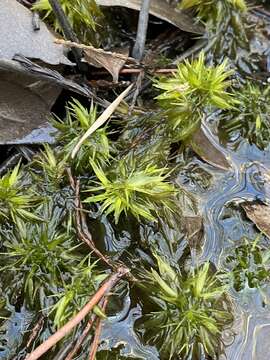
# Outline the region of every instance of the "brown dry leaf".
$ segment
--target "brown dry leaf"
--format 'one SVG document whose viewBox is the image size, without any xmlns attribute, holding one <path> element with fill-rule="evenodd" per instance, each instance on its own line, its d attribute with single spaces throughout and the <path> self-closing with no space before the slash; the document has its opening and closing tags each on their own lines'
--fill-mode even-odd
<svg viewBox="0 0 270 360">
<path fill-rule="evenodd" d="M 34 81 L 26 75 L 8 73 L 0 70 L 0 144 L 17 144 L 21 143 L 26 144 L 32 143 L 52 142 L 53 140 L 49 133 L 56 132 L 49 123 L 48 118 L 50 114 L 50 110 L 61 90 L 60 87 L 53 86 L 43 81 Z"/>
<path fill-rule="evenodd" d="M 255 224 L 257 228 L 267 236 L 270 238 L 270 208 L 268 205 L 259 203 L 243 203 L 242 206 L 248 218 Z"/>
<path fill-rule="evenodd" d="M 99 68 L 102 67 L 106 69 L 113 77 L 113 82 L 118 82 L 119 73 L 122 68 L 127 61 L 134 63 L 136 63 L 136 60 L 128 56 L 129 54 L 129 49 L 127 48 L 119 49 L 121 48 L 114 49 L 114 52 L 110 51 L 106 51 L 102 49 L 82 44 L 78 44 L 70 41 L 66 41 L 61 39 L 55 39 L 55 43 L 62 44 L 66 46 L 79 48 L 84 51 L 84 57 L 85 61 L 91 65 Z"/>
<path fill-rule="evenodd" d="M 115 49 L 116 53 L 124 55 L 126 59 L 120 59 L 119 57 L 115 57 L 113 53 L 107 52 L 105 51 L 101 52 L 97 52 L 96 49 L 89 49 L 84 51 L 84 57 L 87 62 L 91 65 L 95 66 L 96 67 L 104 67 L 111 74 L 113 78 L 113 82 L 118 82 L 119 73 L 122 68 L 126 62 L 129 54 L 129 50 L 130 49 L 127 48 L 123 49 Z"/>
<path fill-rule="evenodd" d="M 192 135 L 191 139 L 190 144 L 194 152 L 198 155 L 205 161 L 210 164 L 223 170 L 227 170 L 230 169 L 230 165 L 226 157 L 223 153 L 219 148 L 219 147 L 214 141 L 207 133 L 203 127 L 201 127 Z"/>
<path fill-rule="evenodd" d="M 171 4 L 165 0 L 151 0 L 149 13 L 155 16 L 172 24 L 184 31 L 193 33 L 198 34 L 204 34 L 204 28 L 200 24 L 196 23 L 192 17 L 186 12 L 177 8 L 175 5 Z M 97 4 L 101 6 L 109 6 L 107 7 L 116 6 L 120 6 L 129 8 L 135 10 L 140 10 L 141 6 L 142 0 L 96 0 Z"/>
</svg>

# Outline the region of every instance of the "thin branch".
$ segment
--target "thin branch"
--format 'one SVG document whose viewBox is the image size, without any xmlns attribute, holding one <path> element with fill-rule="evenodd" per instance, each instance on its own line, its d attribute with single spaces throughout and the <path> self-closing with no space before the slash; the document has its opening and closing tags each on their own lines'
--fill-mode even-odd
<svg viewBox="0 0 270 360">
<path fill-rule="evenodd" d="M 128 271 L 126 268 L 120 267 L 117 272 L 108 277 L 107 279 L 87 304 L 81 309 L 77 315 L 76 315 L 70 320 L 61 328 L 33 351 L 26 359 L 29 360 L 37 360 L 45 353 L 56 344 L 69 333 L 70 333 L 72 329 L 78 325 L 87 315 L 93 308 L 119 281 L 122 277 L 126 275 Z"/>
<path fill-rule="evenodd" d="M 80 349 L 83 342 L 90 331 L 96 319 L 96 315 L 93 315 L 88 322 L 83 331 L 81 335 L 78 339 L 74 347 L 64 360 L 72 360 L 72 359 Z"/>
<path fill-rule="evenodd" d="M 74 42 L 78 42 L 78 39 L 73 30 L 70 24 L 68 19 L 65 14 L 58 0 L 49 0 L 49 2 L 56 17 L 62 29 L 66 39 Z M 74 57 L 79 69 L 82 70 L 84 66 L 81 62 L 81 57 L 82 55 L 80 50 L 76 48 L 72 48 L 72 50 Z"/>
<path fill-rule="evenodd" d="M 86 221 L 85 215 L 83 211 L 83 207 L 80 199 L 79 192 L 80 191 L 79 184 L 80 186 L 79 180 L 75 179 L 72 175 L 71 169 L 67 167 L 67 172 L 71 186 L 75 194 L 75 218 L 77 234 L 81 241 L 85 242 L 89 247 L 97 256 L 99 258 L 110 267 L 115 270 L 116 267 L 111 263 L 109 259 L 100 252 L 96 247 L 92 239 L 92 235 L 89 231 Z"/>
<path fill-rule="evenodd" d="M 27 349 L 31 346 L 33 342 L 36 338 L 39 332 L 42 328 L 44 324 L 44 318 L 42 315 L 32 330 L 31 334 L 27 342 L 26 347 Z"/>
<path fill-rule="evenodd" d="M 100 335 L 101 333 L 102 319 L 99 317 L 97 320 L 95 334 L 93 342 L 91 348 L 89 356 L 89 360 L 95 360 L 95 358 L 98 347 Z M 106 297 L 102 305 L 102 311 L 105 312 L 108 301 L 108 298 Z"/>
<path fill-rule="evenodd" d="M 137 63 L 136 59 L 132 58 L 133 57 L 128 57 L 125 55 L 119 53 L 108 51 L 106 51 L 100 48 L 96 48 L 90 45 L 86 45 L 78 43 L 79 42 L 74 42 L 61 39 L 55 38 L 54 42 L 57 44 L 61 44 L 68 47 L 80 49 L 85 50 L 92 50 L 96 52 L 97 53 L 103 54 L 110 55 L 121 60 L 128 61 L 133 63 Z"/>
<path fill-rule="evenodd" d="M 136 39 L 135 44 L 132 52 L 132 56 L 136 59 L 141 60 L 143 56 L 145 45 L 147 30 L 148 26 L 149 12 L 150 4 L 151 0 L 142 0 L 141 10 L 140 10 Z"/>
</svg>

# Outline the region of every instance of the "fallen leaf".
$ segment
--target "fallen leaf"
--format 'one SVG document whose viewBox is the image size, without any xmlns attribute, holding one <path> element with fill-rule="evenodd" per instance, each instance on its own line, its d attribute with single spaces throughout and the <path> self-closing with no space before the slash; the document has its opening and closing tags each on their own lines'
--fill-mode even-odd
<svg viewBox="0 0 270 360">
<path fill-rule="evenodd" d="M 43 67 L 22 56 L 16 55 L 13 60 L 0 59 L 0 70 L 10 72 L 14 72 L 18 74 L 22 74 L 26 75 L 31 78 L 37 80 L 45 80 L 48 84 L 60 85 L 61 87 L 77 93 L 87 97 L 93 98 L 104 107 L 104 101 L 100 99 L 93 94 L 88 87 L 80 85 L 73 81 L 65 78 L 58 72 L 55 70 Z M 105 102 L 105 106 L 108 106 L 107 102 Z"/>
<path fill-rule="evenodd" d="M 54 37 L 43 22 L 40 20 L 40 30 L 34 31 L 32 24 L 32 12 L 19 3 L 15 0 L 1 0 L 0 11 L 0 59 L 13 59 L 15 54 L 19 54 L 29 58 L 42 60 L 44 62 L 55 65 L 60 64 L 64 64 L 73 65 L 64 54 L 64 47 L 54 43 Z"/>
<path fill-rule="evenodd" d="M 55 39 L 56 43 L 71 47 L 75 47 L 84 50 L 84 60 L 91 65 L 99 68 L 103 67 L 111 74 L 113 78 L 113 82 L 118 82 L 119 73 L 123 66 L 127 61 L 134 63 L 136 63 L 136 60 L 128 56 L 129 54 L 129 48 L 120 49 L 122 48 L 117 48 L 112 51 L 106 51 L 102 49 L 82 44 L 75 43 L 70 41 L 66 41 L 61 39 Z"/>
<path fill-rule="evenodd" d="M 55 130 L 47 121 L 52 107 L 62 88 L 65 88 L 90 98 L 94 97 L 88 87 L 84 87 L 70 80 L 65 79 L 61 74 L 56 71 L 42 67 L 21 56 L 16 56 L 14 60 L 0 59 L 0 144 L 32 144 L 48 142 L 50 143 L 54 141 L 52 134 Z M 107 107 L 107 103 L 95 97 L 96 101 Z"/>
<path fill-rule="evenodd" d="M 122 54 L 126 56 L 125 60 L 117 58 L 109 53 L 104 52 L 102 53 L 97 52 L 92 49 L 91 50 L 90 49 L 84 51 L 84 57 L 87 62 L 92 65 L 98 67 L 104 67 L 111 74 L 113 78 L 113 82 L 118 82 L 119 73 L 125 63 L 127 58 L 128 58 L 129 50 L 127 49 L 119 49 L 115 50 Z"/>
<path fill-rule="evenodd" d="M 184 31 L 193 33 L 198 34 L 204 34 L 204 28 L 200 25 L 194 21 L 195 20 L 184 11 L 179 9 L 164 0 L 152 0 L 150 4 L 150 14 L 155 16 L 172 24 Z M 142 0 L 96 0 L 97 4 L 101 6 L 109 6 L 107 7 L 116 6 L 120 6 L 129 8 L 135 10 L 140 11 L 141 7 Z"/>
<path fill-rule="evenodd" d="M 49 134 L 53 129 L 47 120 L 50 114 L 50 110 L 52 105 L 55 101 L 60 92 L 60 88 L 54 86 L 48 91 L 47 85 L 43 82 L 33 82 L 26 76 L 15 77 L 14 75 L 3 72 L 0 72 L 0 144 L 8 144 L 52 142 L 52 138 Z M 42 95 L 42 86 L 44 92 Z"/>
<path fill-rule="evenodd" d="M 220 146 L 216 144 L 212 136 L 207 132 L 205 127 L 201 126 L 191 137 L 190 144 L 194 152 L 199 156 L 205 161 L 210 164 L 223 170 L 227 170 L 230 169 L 230 165 L 226 157 L 222 151 L 221 152 Z"/>
<path fill-rule="evenodd" d="M 259 203 L 243 203 L 245 204 L 241 204 L 248 218 L 255 224 L 257 228 L 267 236 L 270 238 L 270 206 L 265 204 Z"/>
</svg>

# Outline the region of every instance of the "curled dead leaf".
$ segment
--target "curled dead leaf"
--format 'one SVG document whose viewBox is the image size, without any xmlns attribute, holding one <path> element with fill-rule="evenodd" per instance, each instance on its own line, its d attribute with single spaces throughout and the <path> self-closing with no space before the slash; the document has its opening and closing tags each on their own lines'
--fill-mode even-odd
<svg viewBox="0 0 270 360">
<path fill-rule="evenodd" d="M 194 152 L 205 161 L 210 164 L 214 166 L 223 170 L 227 170 L 230 169 L 230 165 L 225 155 L 221 150 L 219 145 L 215 142 L 212 136 L 210 136 L 206 128 L 202 126 L 191 136 L 190 144 Z"/>
<path fill-rule="evenodd" d="M 243 209 L 244 209 L 247 216 L 256 226 L 256 227 L 268 237 L 270 238 L 270 206 L 262 203 L 257 203 L 253 202 L 255 203 L 246 203 L 242 204 Z"/>
<path fill-rule="evenodd" d="M 106 51 L 100 48 L 96 48 L 92 46 L 77 43 L 60 39 L 55 39 L 55 43 L 62 44 L 69 47 L 73 47 L 81 49 L 84 51 L 84 60 L 91 65 L 99 68 L 102 67 L 106 69 L 113 77 L 113 82 L 118 82 L 119 73 L 122 68 L 127 61 L 132 63 L 136 63 L 136 60 L 128 56 L 129 54 L 129 49 L 127 48 L 119 49 L 121 48 L 113 49 L 116 51 Z"/>
</svg>

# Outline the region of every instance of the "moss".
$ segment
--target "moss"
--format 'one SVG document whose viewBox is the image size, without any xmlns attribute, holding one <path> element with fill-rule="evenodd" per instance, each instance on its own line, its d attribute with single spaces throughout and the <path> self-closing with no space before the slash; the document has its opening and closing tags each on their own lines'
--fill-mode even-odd
<svg viewBox="0 0 270 360">
<path fill-rule="evenodd" d="M 102 15 L 101 11 L 96 4 L 95 0 L 60 0 L 60 3 L 64 12 L 66 15 L 72 27 L 76 34 L 82 42 L 90 42 L 93 38 L 93 31 L 96 30 L 96 22 Z M 61 32 L 62 30 L 60 25 L 55 17 L 49 2 L 48 0 L 39 0 L 33 5 L 32 9 L 43 13 L 45 19 L 52 23 L 55 31 Z"/>
<path fill-rule="evenodd" d="M 157 270 L 152 268 L 150 272 L 143 272 L 141 276 L 142 286 L 143 291 L 152 299 L 152 311 L 144 316 L 137 325 L 139 329 L 143 329 L 143 339 L 148 344 L 158 346 L 162 359 L 197 357 L 202 346 L 205 355 L 209 355 L 214 357 L 220 353 L 222 348 L 221 331 L 231 324 L 232 320 L 232 316 L 230 313 L 230 302 L 226 295 L 226 286 L 223 286 L 218 274 L 213 273 L 210 268 L 210 264 L 206 263 L 202 266 L 188 271 L 180 270 L 178 266 L 173 267 L 164 259 L 156 255 L 157 265 Z"/>
</svg>

